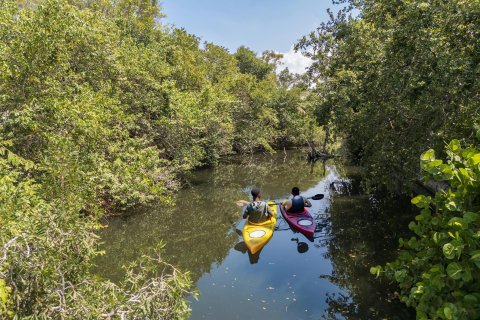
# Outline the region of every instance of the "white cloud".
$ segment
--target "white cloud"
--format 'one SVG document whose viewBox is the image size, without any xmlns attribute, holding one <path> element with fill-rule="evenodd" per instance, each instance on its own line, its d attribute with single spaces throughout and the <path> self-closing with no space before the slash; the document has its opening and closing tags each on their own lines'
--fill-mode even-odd
<svg viewBox="0 0 480 320">
<path fill-rule="evenodd" d="M 309 58 L 304 56 L 300 53 L 294 51 L 293 47 L 287 52 L 283 53 L 283 58 L 281 59 L 282 65 L 279 66 L 277 71 L 279 72 L 284 69 L 288 67 L 289 71 L 292 73 L 296 73 L 301 74 L 305 73 L 307 68 L 311 65 L 313 61 Z"/>
</svg>

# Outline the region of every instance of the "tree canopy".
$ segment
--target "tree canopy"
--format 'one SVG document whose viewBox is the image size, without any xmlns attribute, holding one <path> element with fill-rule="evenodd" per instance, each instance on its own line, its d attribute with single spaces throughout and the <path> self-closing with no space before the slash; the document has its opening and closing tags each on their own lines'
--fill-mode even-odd
<svg viewBox="0 0 480 320">
<path fill-rule="evenodd" d="M 309 73 L 316 81 L 317 92 L 322 102 L 318 106 L 319 122 L 328 120 L 346 140 L 351 154 L 360 164 L 365 166 L 375 184 L 393 192 L 403 192 L 419 175 L 418 156 L 428 147 L 442 153 L 444 142 L 459 137 L 471 143 L 479 117 L 479 98 L 480 27 L 480 3 L 476 1 L 427 1 L 352 0 L 339 2 L 347 6 L 335 16 L 299 41 L 296 47 L 314 60 Z"/>
<path fill-rule="evenodd" d="M 159 205 L 171 205 L 179 185 L 179 174 L 206 165 L 214 165 L 224 155 L 261 150 L 272 151 L 277 146 L 302 144 L 313 135 L 314 123 L 302 88 L 285 88 L 277 79 L 274 66 L 278 58 L 271 51 L 262 57 L 245 47 L 232 54 L 222 47 L 211 43 L 201 44 L 199 38 L 181 29 L 165 27 L 158 22 L 164 16 L 157 1 L 8 0 L 0 2 L 0 195 L 2 202 L 0 210 L 0 313 L 2 317 L 89 318 L 129 317 L 134 318 L 185 318 L 189 309 L 181 297 L 188 291 L 190 283 L 188 276 L 154 258 L 147 258 L 129 269 L 125 281 L 118 285 L 91 275 L 92 259 L 98 255 L 96 230 L 100 228 L 99 219 L 105 212 L 119 212 L 127 208 L 156 201 Z M 171 271 L 169 277 L 161 272 L 165 267 Z"/>
</svg>

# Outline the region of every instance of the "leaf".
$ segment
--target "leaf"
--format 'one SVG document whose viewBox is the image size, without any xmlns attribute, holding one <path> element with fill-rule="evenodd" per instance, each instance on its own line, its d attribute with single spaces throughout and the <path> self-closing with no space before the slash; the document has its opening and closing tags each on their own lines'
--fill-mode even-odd
<svg viewBox="0 0 480 320">
<path fill-rule="evenodd" d="M 457 154 L 461 147 L 459 140 L 455 139 L 451 141 L 448 146 L 449 149 L 456 154 Z"/>
<path fill-rule="evenodd" d="M 450 211 L 455 211 L 457 208 L 457 206 L 455 202 L 453 201 L 448 201 L 450 202 L 446 203 L 445 207 Z"/>
<path fill-rule="evenodd" d="M 443 163 L 443 161 L 441 160 L 432 160 L 424 165 L 424 170 L 431 171 L 433 169 L 437 169 L 435 168 L 440 167 Z"/>
<path fill-rule="evenodd" d="M 444 310 L 444 312 L 446 319 L 453 319 L 453 312 L 451 308 L 449 307 L 445 307 Z"/>
<path fill-rule="evenodd" d="M 444 256 L 448 259 L 453 259 L 455 256 L 455 247 L 450 243 L 446 243 L 443 247 L 442 249 Z"/>
<path fill-rule="evenodd" d="M 459 280 L 462 276 L 463 269 L 459 262 L 453 262 L 449 264 L 448 265 L 446 270 L 449 277 L 455 280 Z"/>
<path fill-rule="evenodd" d="M 461 154 L 462 157 L 467 160 L 474 156 L 474 155 L 478 153 L 478 150 L 474 149 L 476 148 L 469 147 L 471 148 L 464 149 Z"/>
<path fill-rule="evenodd" d="M 471 253 L 471 257 L 470 260 L 474 262 L 476 266 L 480 269 L 480 250 L 476 250 Z"/>
<path fill-rule="evenodd" d="M 471 223 L 477 221 L 479 218 L 479 214 L 472 212 L 465 212 L 463 216 L 463 218 L 467 223 Z"/>
<path fill-rule="evenodd" d="M 442 164 L 439 169 L 440 169 L 441 174 L 442 173 L 440 177 L 443 180 L 450 180 L 453 178 L 454 174 L 454 173 L 450 165 L 446 164 Z"/>
<path fill-rule="evenodd" d="M 466 283 L 467 282 L 469 282 L 473 280 L 472 273 L 471 274 L 471 270 L 468 266 L 467 269 L 466 267 L 462 274 L 462 281 Z"/>
<path fill-rule="evenodd" d="M 382 268 L 381 266 L 370 267 L 370 272 L 371 274 L 377 276 L 375 277 L 379 277 L 381 272 Z"/>
<path fill-rule="evenodd" d="M 478 301 L 477 297 L 471 294 L 468 294 L 464 296 L 464 301 L 468 304 L 475 305 L 479 302 Z"/>
<path fill-rule="evenodd" d="M 464 228 L 466 224 L 465 225 L 465 221 L 461 218 L 457 217 L 453 217 L 455 218 L 450 219 L 448 223 L 448 226 L 453 227 Z M 456 207 L 455 204 L 454 207 Z"/>
<path fill-rule="evenodd" d="M 423 195 L 421 195 L 414 197 L 410 202 L 420 208 L 428 208 L 430 204 L 431 200 L 431 197 L 427 197 Z"/>
<path fill-rule="evenodd" d="M 421 155 L 420 160 L 423 162 L 429 162 L 435 159 L 435 151 L 433 149 L 429 149 Z"/>
<path fill-rule="evenodd" d="M 480 163 L 480 153 L 477 153 L 474 155 L 468 160 L 467 165 L 472 166 L 474 166 Z"/>
</svg>

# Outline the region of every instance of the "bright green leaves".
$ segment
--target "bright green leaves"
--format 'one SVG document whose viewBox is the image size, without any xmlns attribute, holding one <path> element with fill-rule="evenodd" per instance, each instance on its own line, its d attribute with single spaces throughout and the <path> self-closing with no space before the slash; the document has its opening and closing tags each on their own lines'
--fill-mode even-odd
<svg viewBox="0 0 480 320">
<path fill-rule="evenodd" d="M 455 259 L 460 259 L 462 252 L 464 248 L 464 244 L 460 240 L 454 239 L 454 240 L 448 243 L 444 244 L 442 249 L 444 256 L 448 259 L 452 259 L 457 258 Z"/>
<path fill-rule="evenodd" d="M 12 312 L 9 310 L 11 302 L 10 299 L 10 294 L 12 290 L 11 287 L 7 286 L 5 280 L 0 278 L 0 316 L 6 316 L 11 315 Z"/>
<path fill-rule="evenodd" d="M 475 166 L 479 164 L 480 162 L 480 153 L 477 153 L 475 154 L 471 157 L 468 159 L 467 165 L 470 166 Z"/>
<path fill-rule="evenodd" d="M 447 147 L 448 161 L 444 163 L 436 159 L 432 149 L 422 154 L 421 161 L 426 179 L 431 178 L 445 182 L 447 189 L 436 193 L 434 198 L 421 195 L 412 199 L 411 203 L 422 209 L 409 226 L 417 235 L 402 244 L 404 249 L 394 263 L 386 264 L 385 274 L 399 283 L 402 289 L 403 301 L 416 306 L 417 310 L 424 318 L 465 319 L 480 317 L 476 302 L 480 297 L 478 291 L 480 260 L 480 234 L 477 230 L 480 225 L 480 200 L 477 195 L 480 188 L 480 171 L 478 159 L 479 150 L 474 147 L 463 148 L 458 140 L 454 140 Z"/>
<path fill-rule="evenodd" d="M 382 271 L 382 267 L 380 266 L 370 267 L 370 272 L 371 274 L 377 276 L 375 277 L 379 277 Z"/>
<path fill-rule="evenodd" d="M 446 164 L 441 160 L 435 158 L 435 153 L 433 149 L 430 149 L 422 154 L 420 158 L 420 165 L 422 169 L 430 174 L 430 176 L 439 181 L 451 179 L 454 175 L 454 170 L 453 172 L 451 164 Z"/>
<path fill-rule="evenodd" d="M 435 151 L 433 149 L 429 149 L 429 150 L 421 154 L 420 159 L 422 162 L 427 162 L 427 163 L 435 160 Z"/>
<path fill-rule="evenodd" d="M 459 140 L 455 139 L 453 139 L 448 145 L 448 150 L 452 152 L 454 154 L 459 154 L 461 150 L 461 146 Z"/>
<path fill-rule="evenodd" d="M 413 204 L 420 208 L 428 208 L 430 205 L 432 199 L 428 196 L 420 195 L 412 199 L 411 202 Z"/>
<path fill-rule="evenodd" d="M 455 253 L 455 247 L 450 243 L 448 243 L 443 246 L 443 253 L 447 259 L 452 259 L 454 258 L 456 254 Z"/>
</svg>

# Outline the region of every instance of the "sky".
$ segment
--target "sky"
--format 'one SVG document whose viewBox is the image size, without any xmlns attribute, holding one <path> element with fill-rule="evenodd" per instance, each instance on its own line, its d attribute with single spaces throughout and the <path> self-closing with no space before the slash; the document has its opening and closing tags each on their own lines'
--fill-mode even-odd
<svg viewBox="0 0 480 320">
<path fill-rule="evenodd" d="M 293 46 L 298 39 L 314 30 L 322 22 L 328 20 L 327 8 L 335 7 L 330 0 L 160 0 L 163 11 L 167 16 L 162 23 L 174 25 L 200 37 L 202 41 L 207 41 L 227 48 L 231 52 L 235 52 L 239 46 L 244 45 L 259 54 L 266 50 L 273 50 L 284 54 L 283 64 L 293 72 L 303 73 L 305 69 L 312 61 L 293 51 Z"/>
</svg>

